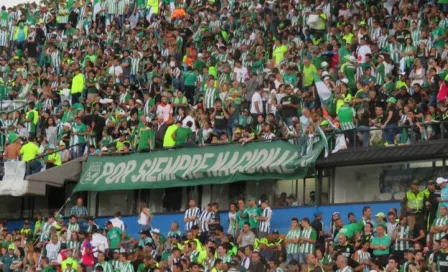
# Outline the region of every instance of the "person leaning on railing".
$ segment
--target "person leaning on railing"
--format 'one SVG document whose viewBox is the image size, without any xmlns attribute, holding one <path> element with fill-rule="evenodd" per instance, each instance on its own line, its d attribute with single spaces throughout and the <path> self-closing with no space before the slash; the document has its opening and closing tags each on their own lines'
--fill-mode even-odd
<svg viewBox="0 0 448 272">
<path fill-rule="evenodd" d="M 41 163 L 36 160 L 34 160 L 40 156 L 40 152 L 36 138 L 33 136 L 28 137 L 28 142 L 24 143 L 20 151 L 22 161 L 26 162 L 27 164 L 27 170 L 28 174 L 32 174 L 37 173 L 41 170 L 42 166 Z"/>
<path fill-rule="evenodd" d="M 46 146 L 45 153 L 47 154 L 45 157 L 46 169 L 48 169 L 52 168 L 56 166 L 60 166 L 62 164 L 62 160 L 59 151 L 58 153 L 56 147 L 52 144 Z"/>
</svg>

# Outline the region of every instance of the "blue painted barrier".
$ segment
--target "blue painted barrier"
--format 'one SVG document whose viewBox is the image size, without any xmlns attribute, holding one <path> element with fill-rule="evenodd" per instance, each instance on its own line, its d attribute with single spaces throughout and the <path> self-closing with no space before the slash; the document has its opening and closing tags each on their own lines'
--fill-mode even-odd
<svg viewBox="0 0 448 272">
<path fill-rule="evenodd" d="M 334 212 L 339 212 L 344 223 L 348 223 L 348 213 L 353 212 L 358 220 L 362 217 L 362 210 L 364 206 L 370 206 L 372 210 L 372 217 L 379 212 L 383 212 L 387 214 L 390 208 L 395 208 L 399 211 L 400 207 L 399 202 L 380 202 L 378 203 L 341 204 L 316 207 L 299 207 L 273 208 L 273 216 L 271 222 L 271 231 L 277 229 L 282 234 L 287 233 L 290 227 L 291 217 L 297 217 L 301 219 L 307 216 L 312 222 L 313 218 L 313 214 L 318 208 L 323 214 L 323 221 L 325 225 L 325 230 L 328 231 L 329 223 Z M 184 223 L 183 221 L 184 213 L 170 213 L 168 214 L 155 214 L 154 218 L 152 222 L 152 227 L 160 229 L 162 234 L 166 235 L 169 230 L 170 224 L 175 221 L 179 222 L 181 230 L 184 230 Z M 123 216 L 122 220 L 123 220 L 127 227 L 127 232 L 133 237 L 138 237 L 139 226 L 137 222 L 137 216 Z M 23 220 L 12 220 L 7 223 L 8 228 L 11 232 L 13 228 L 21 228 L 23 225 Z M 220 212 L 221 223 L 226 231 L 228 224 L 228 211 Z M 113 217 L 101 217 L 95 219 L 95 222 L 102 227 L 106 221 Z"/>
</svg>

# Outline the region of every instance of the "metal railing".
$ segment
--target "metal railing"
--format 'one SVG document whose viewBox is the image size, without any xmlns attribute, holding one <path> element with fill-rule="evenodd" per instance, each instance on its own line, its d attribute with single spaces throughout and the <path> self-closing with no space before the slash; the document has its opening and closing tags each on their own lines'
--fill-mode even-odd
<svg viewBox="0 0 448 272">
<path fill-rule="evenodd" d="M 424 142 L 428 142 L 436 140 L 441 140 L 448 139 L 448 121 L 436 121 L 438 122 L 424 123 L 419 124 L 423 131 L 421 132 L 415 130 L 421 130 L 416 124 L 412 125 L 398 125 L 393 128 L 387 127 L 383 128 L 377 127 L 356 127 L 355 129 L 344 131 L 332 129 L 332 131 L 327 131 L 326 134 L 331 150 L 333 142 L 338 135 L 343 134 L 351 134 L 348 139 L 351 143 L 346 149 L 384 146 L 391 145 L 411 145 Z M 365 133 L 369 133 L 369 137 L 370 137 L 374 136 L 379 141 L 372 144 L 369 138 L 369 142 L 368 146 L 365 146 L 362 138 Z M 395 139 L 394 143 L 390 143 L 386 144 L 387 142 L 384 136 L 385 131 L 392 134 Z M 401 142 L 402 136 L 407 138 L 406 142 Z M 431 136 L 428 138 L 426 134 L 431 131 Z M 395 137 L 400 134 L 399 142 Z M 429 127 L 432 130 L 428 131 Z M 379 134 L 380 130 L 382 134 Z M 420 135 L 420 138 L 417 136 Z"/>
</svg>

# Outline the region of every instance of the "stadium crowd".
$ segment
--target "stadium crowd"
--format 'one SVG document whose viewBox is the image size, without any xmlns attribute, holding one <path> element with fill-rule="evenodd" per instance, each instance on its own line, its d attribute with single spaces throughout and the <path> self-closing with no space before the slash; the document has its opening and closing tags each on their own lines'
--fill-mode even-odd
<svg viewBox="0 0 448 272">
<path fill-rule="evenodd" d="M 111 153 L 145 152 L 158 149 L 211 144 L 236 143 L 245 144 L 255 140 L 290 139 L 326 132 L 336 131 L 344 136 L 337 149 L 355 146 L 404 144 L 442 138 L 446 135 L 448 79 L 447 1 L 349 1 L 307 0 L 299 1 L 219 0 L 109 0 L 79 1 L 69 0 L 22 4 L 11 8 L 2 7 L 0 26 L 0 98 L 5 111 L 1 114 L 2 144 L 5 160 L 23 159 L 31 164 L 31 174 L 84 155 L 93 156 Z M 25 107 L 14 107 L 17 101 L 26 101 Z"/>
<path fill-rule="evenodd" d="M 448 1 L 400 0 L 373 1 L 295 0 L 110 0 L 89 2 L 69 0 L 22 4 L 11 8 L 2 7 L 0 21 L 0 100 L 3 106 L 26 100 L 24 108 L 5 107 L 1 117 L 3 159 L 28 161 L 31 174 L 83 156 L 99 156 L 111 153 L 148 152 L 159 149 L 212 144 L 237 143 L 243 145 L 252 141 L 280 139 L 293 141 L 304 136 L 335 131 L 343 136 L 342 147 L 404 144 L 446 137 L 448 82 Z M 134 239 L 127 233 L 119 213 L 104 226 L 97 226 L 80 199 L 66 221 L 60 214 L 37 218 L 33 227 L 28 221 L 20 230 L 8 230 L 5 223 L 2 228 L 2 256 L 0 267 L 5 271 L 119 272 L 174 271 L 342 271 L 448 271 L 447 203 L 446 180 L 440 177 L 421 192 L 415 182 L 403 201 L 402 210 L 379 211 L 373 220 L 371 208 L 364 207 L 362 218 L 341 218 L 336 211 L 331 217 L 330 230 L 324 230 L 321 212 L 316 211 L 313 218 L 291 218 L 291 231 L 284 233 L 269 229 L 273 214 L 266 199 L 241 201 L 229 207 L 229 219 L 219 218 L 217 203 L 211 203 L 203 212 L 191 200 L 185 215 L 185 230 L 174 223 L 166 237 L 150 225 L 152 213 L 142 204 L 139 220 L 142 228 L 139 239 Z M 436 194 L 436 186 L 441 186 L 441 195 Z"/>
<path fill-rule="evenodd" d="M 276 217 L 266 197 L 241 199 L 231 204 L 226 213 L 220 212 L 218 203 L 211 203 L 201 210 L 191 199 L 183 217 L 183 228 L 176 222 L 163 222 L 164 226 L 153 226 L 154 215 L 142 201 L 138 207 L 138 233 L 129 233 L 119 211 L 101 227 L 89 215 L 82 198 L 78 198 L 65 219 L 59 212 L 51 213 L 46 219 L 38 212 L 32 223 L 26 219 L 22 229 L 8 229 L 5 221 L 0 226 L 0 238 L 2 247 L 0 268 L 5 272 L 28 271 L 95 272 L 232 271 L 271 272 L 298 271 L 373 271 L 408 272 L 425 271 L 442 272 L 448 270 L 448 207 L 448 179 L 439 177 L 436 181 L 430 181 L 421 189 L 419 181 L 414 181 L 402 200 L 400 210 L 393 208 L 386 211 L 375 211 L 375 215 L 369 206 L 362 207 L 362 217 L 357 219 L 352 212 L 344 219 L 338 211 L 325 215 L 316 207 L 312 218 L 291 217 L 289 232 L 283 233 L 271 228 L 271 223 Z M 156 227 L 163 227 L 167 232 L 163 233 Z"/>
</svg>

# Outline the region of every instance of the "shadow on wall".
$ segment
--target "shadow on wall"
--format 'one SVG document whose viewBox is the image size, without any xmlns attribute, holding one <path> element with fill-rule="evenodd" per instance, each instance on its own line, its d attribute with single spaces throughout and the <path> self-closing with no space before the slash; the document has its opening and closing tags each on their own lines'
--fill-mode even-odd
<svg viewBox="0 0 448 272">
<path fill-rule="evenodd" d="M 372 210 L 372 217 L 379 212 L 383 212 L 387 214 L 390 208 L 396 208 L 399 212 L 400 206 L 399 202 L 385 202 L 381 203 L 371 203 L 349 204 L 322 206 L 318 208 L 314 207 L 273 208 L 273 218 L 271 227 L 271 231 L 277 229 L 282 234 L 287 233 L 290 227 L 291 217 L 297 217 L 300 219 L 307 217 L 312 221 L 314 219 L 313 214 L 317 209 L 323 212 L 323 220 L 325 227 L 325 231 L 328 232 L 330 220 L 334 212 L 339 212 L 343 220 L 344 224 L 348 222 L 348 213 L 353 212 L 358 220 L 362 217 L 362 210 L 364 206 L 370 206 Z M 171 214 L 156 214 L 152 222 L 152 227 L 160 229 L 162 234 L 165 235 L 168 233 L 171 223 L 175 221 L 179 222 L 181 230 L 184 230 L 183 213 L 175 213 Z M 139 226 L 137 222 L 137 216 L 127 216 L 122 218 L 126 225 L 128 233 L 134 238 L 138 238 Z M 23 228 L 23 220 L 14 220 L 12 221 L 8 221 L 7 225 L 9 229 L 19 228 Z M 228 222 L 228 211 L 220 212 L 221 222 L 225 230 L 227 230 Z M 101 227 L 103 227 L 106 221 L 113 217 L 101 217 L 94 220 Z M 31 226 L 35 226 L 33 222 Z"/>
</svg>

